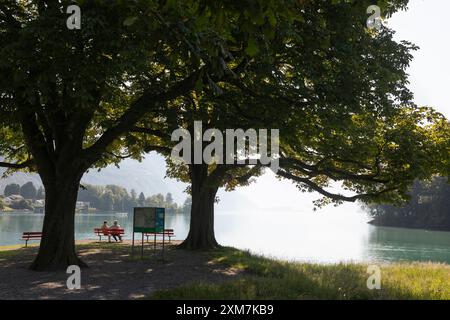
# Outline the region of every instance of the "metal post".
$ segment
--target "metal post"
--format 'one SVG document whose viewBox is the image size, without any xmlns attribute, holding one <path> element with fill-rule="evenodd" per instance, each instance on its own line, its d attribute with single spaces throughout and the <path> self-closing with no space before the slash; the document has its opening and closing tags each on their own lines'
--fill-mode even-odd
<svg viewBox="0 0 450 320">
<path fill-rule="evenodd" d="M 162 252 L 162 260 L 164 263 L 164 256 L 165 240 L 165 229 L 163 229 L 163 237 Z"/>
<path fill-rule="evenodd" d="M 144 234 L 142 231 L 141 235 L 142 234 L 141 249 L 141 259 L 143 259 L 144 253 Z"/>
<path fill-rule="evenodd" d="M 134 254 L 134 249 L 135 235 L 134 230 L 134 226 L 133 224 L 132 241 L 132 257 Z"/>
</svg>

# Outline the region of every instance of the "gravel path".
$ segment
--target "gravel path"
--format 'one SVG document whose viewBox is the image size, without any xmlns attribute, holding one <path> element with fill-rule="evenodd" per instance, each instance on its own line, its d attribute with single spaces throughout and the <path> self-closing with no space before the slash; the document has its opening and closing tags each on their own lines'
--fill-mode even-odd
<svg viewBox="0 0 450 320">
<path fill-rule="evenodd" d="M 66 280 L 70 275 L 63 272 L 35 272 L 27 269 L 37 251 L 37 247 L 23 248 L 6 257 L 0 256 L 0 299 L 139 299 L 147 297 L 156 290 L 167 289 L 193 282 L 202 281 L 217 283 L 235 278 L 240 275 L 232 270 L 211 262 L 207 254 L 200 252 L 192 252 L 176 249 L 172 246 L 166 247 L 165 262 L 161 261 L 160 256 L 153 256 L 150 246 L 142 261 L 138 252 L 132 258 L 130 244 L 126 242 L 122 244 L 92 243 L 82 246 L 78 253 L 90 267 L 81 271 L 81 290 L 67 290 Z"/>
</svg>

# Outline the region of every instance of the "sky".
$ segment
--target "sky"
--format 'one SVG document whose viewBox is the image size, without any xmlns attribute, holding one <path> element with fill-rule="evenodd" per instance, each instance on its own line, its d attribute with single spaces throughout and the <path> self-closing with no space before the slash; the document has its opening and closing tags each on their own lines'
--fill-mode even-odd
<svg viewBox="0 0 450 320">
<path fill-rule="evenodd" d="M 450 1 L 446 0 L 411 0 L 407 11 L 402 11 L 394 14 L 392 18 L 387 21 L 387 26 L 396 31 L 395 40 L 408 40 L 421 48 L 414 53 L 414 58 L 409 69 L 410 79 L 410 89 L 414 93 L 416 104 L 431 106 L 445 115 L 450 119 L 450 100 L 447 95 L 450 90 L 450 22 L 448 16 L 450 9 Z"/>
</svg>

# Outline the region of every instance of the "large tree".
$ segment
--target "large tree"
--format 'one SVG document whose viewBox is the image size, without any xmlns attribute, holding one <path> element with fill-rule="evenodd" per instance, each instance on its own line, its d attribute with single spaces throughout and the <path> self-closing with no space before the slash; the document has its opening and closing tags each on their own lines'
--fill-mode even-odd
<svg viewBox="0 0 450 320">
<path fill-rule="evenodd" d="M 15 195 L 19 195 L 20 193 L 20 185 L 13 183 L 5 186 L 4 193 L 5 196 Z"/>
<path fill-rule="evenodd" d="M 36 187 L 34 186 L 33 182 L 28 182 L 21 186 L 20 191 L 20 195 L 24 197 L 26 199 L 36 199 L 37 191 Z"/>
<path fill-rule="evenodd" d="M 277 173 L 278 177 L 295 181 L 301 191 L 316 191 L 324 196 L 316 205 L 345 201 L 386 202 L 398 202 L 407 198 L 407 190 L 416 177 L 426 178 L 444 168 L 449 159 L 448 142 L 448 120 L 430 108 L 419 108 L 412 103 L 412 94 L 407 87 L 408 81 L 406 70 L 412 58 L 411 51 L 417 48 L 408 42 L 393 41 L 393 32 L 386 27 L 377 32 L 366 28 L 366 7 L 370 3 L 362 1 L 299 1 L 294 13 L 296 17 L 293 21 L 276 15 L 277 27 L 270 30 L 270 37 L 264 38 L 256 37 L 251 50 L 239 53 L 245 57 L 244 72 L 237 77 L 215 81 L 215 86 L 195 90 L 171 103 L 161 116 L 167 120 L 156 129 L 146 128 L 147 123 L 144 119 L 134 131 L 143 149 L 158 150 L 167 156 L 169 163 L 169 174 L 191 184 L 189 188 L 192 199 L 190 231 L 182 246 L 186 248 L 212 248 L 218 246 L 214 233 L 214 206 L 218 189 L 223 186 L 228 190 L 250 183 L 252 178 L 262 173 L 263 165 L 221 164 L 188 164 L 173 163 L 169 153 L 174 144 L 170 139 L 170 132 L 182 126 L 194 136 L 193 121 L 202 121 L 204 130 L 217 127 L 225 135 L 226 129 L 280 128 L 280 169 Z M 379 1 L 387 14 L 403 7 L 406 1 Z M 336 193 L 334 186 L 340 186 L 344 191 Z M 202 151 L 206 150 L 209 143 L 203 143 Z"/>
<path fill-rule="evenodd" d="M 239 66 L 242 56 L 229 54 L 233 49 L 253 51 L 256 34 L 274 12 L 286 13 L 295 1 L 204 2 L 194 1 L 75 1 L 81 8 L 81 30 L 68 30 L 66 8 L 75 2 L 37 0 L 21 1 L 7 0 L 0 3 L 0 117 L 0 153 L 4 158 L 0 165 L 14 170 L 21 169 L 38 171 L 45 188 L 45 215 L 42 239 L 38 255 L 30 268 L 37 270 L 61 269 L 74 264 L 85 266 L 76 255 L 74 240 L 74 217 L 76 198 L 81 177 L 89 168 L 102 166 L 121 159 L 117 152 L 130 129 L 145 115 L 153 123 L 159 123 L 158 111 L 164 110 L 170 101 L 188 94 L 194 87 L 211 86 L 224 75 L 224 59 Z"/>
</svg>

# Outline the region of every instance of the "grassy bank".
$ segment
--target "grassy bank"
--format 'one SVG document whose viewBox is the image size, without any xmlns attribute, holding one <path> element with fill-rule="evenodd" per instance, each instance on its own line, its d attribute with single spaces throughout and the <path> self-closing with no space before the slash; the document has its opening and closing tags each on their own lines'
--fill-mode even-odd
<svg viewBox="0 0 450 320">
<path fill-rule="evenodd" d="M 367 280 L 370 275 L 367 271 L 367 265 L 361 264 L 343 264 L 329 265 L 283 262 L 258 256 L 232 248 L 225 248 L 210 254 L 212 263 L 222 264 L 238 272 L 242 272 L 243 276 L 236 280 L 219 284 L 197 283 L 169 290 L 159 291 L 152 295 L 151 299 L 450 299 L 450 266 L 446 264 L 424 263 L 399 263 L 387 265 L 381 265 L 381 290 L 368 290 L 367 285 Z"/>
</svg>

